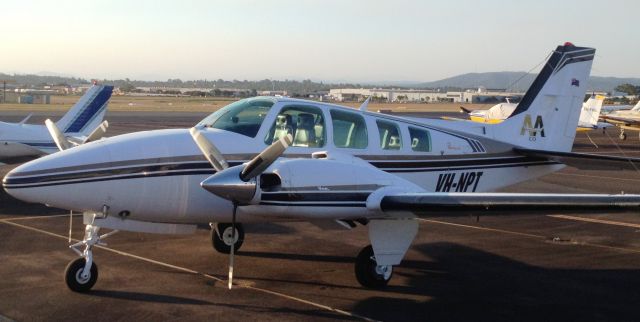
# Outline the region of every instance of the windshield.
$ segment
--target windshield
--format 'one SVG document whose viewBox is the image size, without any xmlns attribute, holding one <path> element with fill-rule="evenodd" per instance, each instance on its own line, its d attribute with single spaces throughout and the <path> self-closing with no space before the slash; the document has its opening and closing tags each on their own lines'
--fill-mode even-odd
<svg viewBox="0 0 640 322">
<path fill-rule="evenodd" d="M 258 132 L 263 121 L 270 109 L 274 105 L 274 101 L 266 99 L 244 99 L 228 105 L 213 113 L 201 121 L 197 126 L 204 126 L 233 132 L 254 138 Z"/>
</svg>

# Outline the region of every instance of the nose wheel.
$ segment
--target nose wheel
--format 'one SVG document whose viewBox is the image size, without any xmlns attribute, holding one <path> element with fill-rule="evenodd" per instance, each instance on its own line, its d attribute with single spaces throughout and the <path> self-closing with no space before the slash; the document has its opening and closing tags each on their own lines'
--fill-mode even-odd
<svg viewBox="0 0 640 322">
<path fill-rule="evenodd" d="M 69 263 L 65 271 L 65 281 L 69 289 L 76 292 L 87 292 L 93 287 L 97 280 L 98 276 L 98 269 L 96 263 L 92 262 L 89 270 L 85 270 L 86 262 L 85 258 L 79 258 Z"/>
<path fill-rule="evenodd" d="M 627 136 L 627 135 L 624 131 L 624 129 L 621 129 L 619 136 L 619 139 L 622 140 L 626 140 Z"/>
<path fill-rule="evenodd" d="M 358 281 L 364 287 L 377 289 L 385 287 L 391 279 L 393 272 L 393 266 L 389 265 L 378 265 L 374 255 L 373 249 L 371 244 L 363 249 L 357 256 L 355 266 L 355 274 Z"/>
<path fill-rule="evenodd" d="M 244 230 L 242 225 L 238 223 L 235 224 L 235 235 L 233 232 L 233 228 L 232 224 L 226 223 L 215 223 L 217 224 L 212 224 L 211 235 L 212 244 L 215 250 L 221 253 L 225 254 L 229 254 L 231 251 L 231 245 L 234 245 L 234 252 L 238 251 L 242 245 L 244 238 Z"/>
<path fill-rule="evenodd" d="M 65 272 L 65 281 L 69 289 L 76 292 L 87 292 L 96 284 L 98 277 L 98 268 L 93 259 L 92 247 L 96 245 L 106 245 L 102 240 L 118 232 L 118 229 L 99 236 L 100 227 L 92 224 L 85 225 L 85 234 L 83 240 L 68 247 L 77 253 L 80 257 L 70 262 L 67 266 Z M 84 250 L 80 252 L 79 248 L 84 245 Z"/>
</svg>

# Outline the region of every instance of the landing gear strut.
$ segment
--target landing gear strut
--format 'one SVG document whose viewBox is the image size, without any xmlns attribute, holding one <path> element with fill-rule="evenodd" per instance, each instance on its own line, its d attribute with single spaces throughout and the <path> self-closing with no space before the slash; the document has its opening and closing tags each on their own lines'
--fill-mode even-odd
<svg viewBox="0 0 640 322">
<path fill-rule="evenodd" d="M 238 251 L 242 245 L 244 238 L 244 230 L 242 225 L 238 223 L 235 224 L 235 234 L 233 234 L 233 229 L 232 224 L 228 223 L 217 223 L 215 224 L 211 224 L 211 236 L 212 244 L 215 250 L 221 253 L 228 254 L 231 252 L 231 245 L 234 244 L 234 252 Z M 232 238 L 233 235 L 236 238 Z"/>
<path fill-rule="evenodd" d="M 378 265 L 374 255 L 373 249 L 371 244 L 363 249 L 357 256 L 355 266 L 355 274 L 358 281 L 362 286 L 369 288 L 382 288 L 386 286 L 392 277 L 393 270 L 393 266 L 389 265 Z"/>
</svg>

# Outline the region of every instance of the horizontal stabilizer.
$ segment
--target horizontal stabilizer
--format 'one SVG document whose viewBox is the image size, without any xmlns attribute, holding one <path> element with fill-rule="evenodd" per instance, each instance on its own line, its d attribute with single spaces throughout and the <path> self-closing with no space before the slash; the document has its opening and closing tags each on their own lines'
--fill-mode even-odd
<svg viewBox="0 0 640 322">
<path fill-rule="evenodd" d="M 550 194 L 528 193 L 407 193 L 395 195 L 388 195 L 382 198 L 380 205 L 381 211 L 411 211 L 420 216 L 437 215 L 451 216 L 472 214 L 499 215 L 533 214 L 538 213 L 588 213 L 640 211 L 640 195 L 614 195 L 592 194 Z"/>
<path fill-rule="evenodd" d="M 568 152 L 560 152 L 518 148 L 514 148 L 514 151 L 525 156 L 543 158 L 565 164 L 579 169 L 592 170 L 629 170 L 636 171 L 640 170 L 640 158 L 633 158 L 582 153 Z"/>
</svg>

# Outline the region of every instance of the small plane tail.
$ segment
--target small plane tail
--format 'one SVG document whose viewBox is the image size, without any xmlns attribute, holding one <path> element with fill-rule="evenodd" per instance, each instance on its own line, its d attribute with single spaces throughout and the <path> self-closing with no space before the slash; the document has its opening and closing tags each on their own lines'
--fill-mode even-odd
<svg viewBox="0 0 640 322">
<path fill-rule="evenodd" d="M 640 111 L 640 99 L 636 104 L 631 110 L 634 111 Z"/>
<path fill-rule="evenodd" d="M 581 106 L 585 96 L 587 83 L 596 49 L 576 46 L 570 43 L 565 43 L 554 50 L 540 72 L 511 115 L 503 122 L 492 126 L 493 137 L 508 142 L 523 148 L 552 151 L 570 151 L 575 137 Z"/>
<path fill-rule="evenodd" d="M 106 113 L 108 102 L 112 94 L 113 86 L 101 85 L 94 85 L 86 92 L 56 124 L 61 131 L 66 134 L 70 134 L 89 135 L 97 127 L 101 124 Z"/>
<path fill-rule="evenodd" d="M 470 114 L 472 111 L 468 109 L 463 106 L 460 106 L 460 111 L 461 113 Z"/>
<path fill-rule="evenodd" d="M 583 103 L 580 115 L 578 126 L 585 128 L 596 128 L 605 97 L 601 95 L 593 95 L 586 101 L 588 102 Z"/>
</svg>

